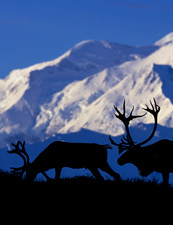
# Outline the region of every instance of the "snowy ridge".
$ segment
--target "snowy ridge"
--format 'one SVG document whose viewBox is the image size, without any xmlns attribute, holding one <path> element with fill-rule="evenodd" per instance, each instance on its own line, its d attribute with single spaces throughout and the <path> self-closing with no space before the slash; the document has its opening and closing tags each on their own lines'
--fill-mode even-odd
<svg viewBox="0 0 173 225">
<path fill-rule="evenodd" d="M 173 42 L 173 32 L 170 33 L 155 43 L 155 46 L 162 46 Z"/>
<path fill-rule="evenodd" d="M 34 65 L 25 69 L 12 71 L 4 80 L 0 80 L 0 111 L 1 115 L 0 120 L 1 148 L 10 141 L 23 137 L 26 141 L 34 142 L 39 140 L 43 140 L 58 133 L 67 133 L 76 132 L 83 128 L 105 134 L 119 135 L 124 132 L 122 124 L 114 118 L 114 113 L 113 104 L 122 109 L 122 101 L 126 99 L 127 110 L 129 111 L 134 104 L 135 108 L 135 113 L 140 114 L 144 111 L 140 108 L 150 101 L 154 96 L 161 107 L 161 111 L 159 115 L 159 124 L 168 127 L 173 127 L 173 96 L 172 92 L 173 82 L 173 32 L 151 46 L 139 47 L 135 47 L 103 41 L 94 41 L 90 40 L 79 43 L 60 57 L 54 60 Z M 132 126 L 138 126 L 138 122 L 149 123 L 153 122 L 152 116 L 148 115 L 133 122 Z"/>
</svg>

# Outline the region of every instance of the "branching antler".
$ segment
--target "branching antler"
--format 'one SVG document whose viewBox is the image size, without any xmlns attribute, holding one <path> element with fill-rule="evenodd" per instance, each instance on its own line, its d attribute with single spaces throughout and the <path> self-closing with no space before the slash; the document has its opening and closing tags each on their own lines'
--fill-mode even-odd
<svg viewBox="0 0 173 225">
<path fill-rule="evenodd" d="M 109 138 L 112 144 L 118 146 L 119 150 L 119 153 L 121 153 L 125 150 L 130 149 L 135 146 L 140 146 L 148 142 L 153 137 L 156 130 L 157 124 L 157 119 L 160 108 L 157 104 L 155 98 L 153 98 L 154 102 L 154 105 L 150 100 L 150 102 L 152 109 L 150 109 L 146 104 L 146 108 L 142 108 L 146 111 L 147 111 L 145 114 L 141 115 L 132 115 L 132 114 L 134 110 L 134 106 L 133 106 L 129 116 L 127 117 L 125 116 L 126 112 L 125 105 L 125 101 L 124 99 L 123 106 L 123 113 L 120 112 L 117 107 L 114 106 L 115 109 L 117 113 L 114 114 L 116 117 L 117 118 L 122 121 L 125 127 L 126 133 L 127 134 L 123 136 L 120 143 L 118 144 L 112 140 L 111 136 L 109 136 Z M 146 115 L 147 113 L 148 112 L 154 116 L 155 121 L 155 125 L 152 133 L 149 137 L 149 138 L 144 141 L 140 143 L 135 145 L 135 143 L 130 135 L 129 126 L 130 121 L 136 118 L 142 117 Z"/>
<path fill-rule="evenodd" d="M 146 107 L 147 108 L 141 108 L 148 112 L 152 114 L 154 117 L 155 118 L 157 119 L 158 114 L 160 110 L 160 106 L 158 105 L 157 104 L 155 98 L 153 98 L 154 102 L 154 106 L 150 100 L 150 102 L 152 109 L 150 109 L 145 103 Z"/>
<path fill-rule="evenodd" d="M 116 117 L 124 123 L 125 127 L 129 127 L 128 126 L 131 120 L 135 119 L 136 118 L 142 117 L 146 115 L 146 113 L 142 115 L 134 115 L 136 116 L 132 115 L 132 114 L 134 110 L 134 106 L 133 106 L 129 116 L 127 117 L 125 117 L 126 110 L 125 107 L 125 101 L 124 99 L 123 106 L 123 113 L 120 112 L 117 107 L 114 106 L 115 109 L 118 114 L 118 116 L 115 112 L 114 114 Z"/>
<path fill-rule="evenodd" d="M 131 142 L 131 140 L 128 136 L 128 135 L 125 136 L 124 134 L 122 138 L 121 137 L 121 142 L 119 143 L 114 142 L 111 137 L 110 135 L 109 138 L 111 142 L 111 144 L 118 146 L 119 152 L 120 155 L 123 151 L 128 149 L 134 146 L 135 142 L 132 140 Z"/>
<path fill-rule="evenodd" d="M 12 143 L 10 144 L 16 148 L 10 151 L 6 151 L 10 154 L 14 154 L 14 153 L 18 155 L 23 159 L 24 163 L 24 165 L 20 167 L 15 168 L 13 167 L 10 168 L 12 173 L 18 176 L 22 176 L 25 171 L 27 166 L 29 163 L 29 156 L 26 151 L 25 148 L 25 140 L 22 144 L 19 140 L 17 143 L 17 144 Z M 21 148 L 19 146 L 20 144 Z"/>
<path fill-rule="evenodd" d="M 160 106 L 158 105 L 157 104 L 155 98 L 153 98 L 154 102 L 154 106 L 150 100 L 150 102 L 152 109 L 150 109 L 146 104 L 146 108 L 143 108 L 143 109 L 153 115 L 155 122 L 153 130 L 150 136 L 144 141 L 138 144 L 136 144 L 140 146 L 145 144 L 153 138 L 151 137 L 153 137 L 157 127 L 157 122 L 158 114 L 160 110 Z"/>
<path fill-rule="evenodd" d="M 130 134 L 129 129 L 129 125 L 130 121 L 136 118 L 142 117 L 146 115 L 146 113 L 142 115 L 132 115 L 132 114 L 134 110 L 134 106 L 133 106 L 129 116 L 127 117 L 125 116 L 126 112 L 125 104 L 125 100 L 124 99 L 123 106 L 123 113 L 120 112 L 118 108 L 114 106 L 115 109 L 117 113 L 118 114 L 114 113 L 115 117 L 122 121 L 125 127 L 126 131 L 126 136 L 123 136 L 122 140 L 121 138 L 121 143 L 117 144 L 118 143 L 115 143 L 112 139 L 110 135 L 109 138 L 112 144 L 117 145 L 119 149 L 119 153 L 122 153 L 123 151 L 128 149 L 134 146 L 135 143 L 134 142 Z"/>
</svg>

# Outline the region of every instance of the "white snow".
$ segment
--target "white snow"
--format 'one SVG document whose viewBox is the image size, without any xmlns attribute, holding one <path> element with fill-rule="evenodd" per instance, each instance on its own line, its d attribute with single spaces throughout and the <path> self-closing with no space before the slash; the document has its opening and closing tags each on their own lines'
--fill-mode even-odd
<svg viewBox="0 0 173 225">
<path fill-rule="evenodd" d="M 142 106 L 149 105 L 149 100 L 155 97 L 161 108 L 159 116 L 159 124 L 168 127 L 173 127 L 173 96 L 172 92 L 173 82 L 173 32 L 159 41 L 154 46 L 140 47 L 135 47 L 104 41 L 98 41 L 90 40 L 79 43 L 60 57 L 54 60 L 34 65 L 21 70 L 14 70 L 4 80 L 0 80 L 0 121 L 1 147 L 7 144 L 10 137 L 17 137 L 24 136 L 26 141 L 32 141 L 44 139 L 57 133 L 68 133 L 78 131 L 82 128 L 106 134 L 119 135 L 124 132 L 124 128 L 120 122 L 114 117 L 114 111 L 113 104 L 122 110 L 122 104 L 124 99 L 126 99 L 126 107 L 128 112 L 135 106 L 135 114 L 143 114 Z M 132 126 L 138 126 L 138 123 L 153 123 L 153 118 L 149 113 L 148 115 L 133 122 Z"/>
<path fill-rule="evenodd" d="M 155 43 L 155 46 L 162 46 L 166 44 L 171 43 L 173 42 L 173 32 L 170 33 Z"/>
</svg>

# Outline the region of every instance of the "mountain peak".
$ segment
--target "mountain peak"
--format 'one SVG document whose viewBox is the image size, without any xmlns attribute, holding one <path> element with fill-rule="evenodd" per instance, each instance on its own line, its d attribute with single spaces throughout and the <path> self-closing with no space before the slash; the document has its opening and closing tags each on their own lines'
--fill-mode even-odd
<svg viewBox="0 0 173 225">
<path fill-rule="evenodd" d="M 158 41 L 157 42 L 156 41 L 154 45 L 157 46 L 161 46 L 171 43 L 173 43 L 173 32 L 170 33 Z"/>
<path fill-rule="evenodd" d="M 57 133 L 68 133 L 77 131 L 83 128 L 107 134 L 118 135 L 123 133 L 123 127 L 117 122 L 112 121 L 114 117 L 112 105 L 116 104 L 117 107 L 122 108 L 123 99 L 127 99 L 127 109 L 136 104 L 136 113 L 141 114 L 141 110 L 140 105 L 145 103 L 154 96 L 163 109 L 159 118 L 159 124 L 166 126 L 173 127 L 173 97 L 171 89 L 173 83 L 172 79 L 173 71 L 171 67 L 173 60 L 173 45 L 169 46 L 165 44 L 173 41 L 173 33 L 170 33 L 153 46 L 135 47 L 106 41 L 88 40 L 80 42 L 58 58 L 54 60 L 34 65 L 28 68 L 13 71 L 6 79 L 2 81 L 0 92 L 0 110 L 1 116 L 0 121 L 1 147 L 7 144 L 8 141 L 14 140 L 14 137 L 20 139 L 21 135 L 27 141 L 33 141 L 47 138 Z M 150 123 L 154 120 L 150 116 L 141 122 Z"/>
</svg>

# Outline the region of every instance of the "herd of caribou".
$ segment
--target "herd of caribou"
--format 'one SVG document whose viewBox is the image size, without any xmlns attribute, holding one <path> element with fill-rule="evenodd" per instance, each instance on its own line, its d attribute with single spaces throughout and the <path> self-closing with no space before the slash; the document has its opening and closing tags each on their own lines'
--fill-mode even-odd
<svg viewBox="0 0 173 225">
<path fill-rule="evenodd" d="M 150 100 L 151 107 L 145 106 L 147 107 L 142 109 L 146 111 L 144 115 L 133 115 L 134 107 L 132 109 L 128 117 L 126 117 L 126 113 L 125 100 L 123 104 L 123 113 L 120 112 L 118 108 L 114 106 L 116 112 L 115 117 L 119 119 L 124 125 L 126 133 L 122 138 L 120 143 L 116 143 L 109 135 L 110 143 L 118 147 L 120 156 L 117 161 L 120 166 L 129 163 L 134 164 L 138 168 L 140 176 L 147 176 L 154 171 L 162 173 L 163 179 L 163 184 L 168 185 L 169 183 L 169 173 L 173 171 L 173 141 L 167 140 L 165 139 L 149 145 L 144 145 L 152 139 L 155 133 L 157 126 L 158 115 L 160 108 L 155 99 L 153 99 L 153 104 Z M 50 169 L 55 168 L 55 180 L 59 179 L 61 171 L 63 167 L 78 168 L 88 168 L 96 178 L 101 180 L 105 179 L 101 175 L 98 169 L 106 172 L 117 180 L 121 180 L 120 175 L 112 170 L 107 161 L 107 149 L 112 149 L 112 146 L 107 144 L 105 145 L 82 143 L 69 143 L 60 141 L 56 141 L 52 143 L 38 155 L 32 163 L 29 162 L 29 156 L 25 149 L 25 142 L 18 141 L 17 144 L 11 144 L 16 148 L 8 152 L 11 154 L 16 153 L 24 160 L 24 165 L 17 168 L 11 167 L 11 172 L 21 177 L 26 171 L 26 181 L 33 182 L 38 173 L 42 173 L 48 180 L 50 179 L 45 172 Z M 133 119 L 145 116 L 149 112 L 154 118 L 154 127 L 152 133 L 147 139 L 140 143 L 134 142 L 130 133 L 129 126 L 130 123 Z"/>
</svg>

